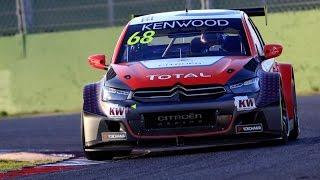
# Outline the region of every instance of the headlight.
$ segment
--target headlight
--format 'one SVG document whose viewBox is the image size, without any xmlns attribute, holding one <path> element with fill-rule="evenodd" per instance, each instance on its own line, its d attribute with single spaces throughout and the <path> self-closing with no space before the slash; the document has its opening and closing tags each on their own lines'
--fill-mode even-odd
<svg viewBox="0 0 320 180">
<path fill-rule="evenodd" d="M 256 92 L 260 90 L 259 83 L 259 78 L 254 78 L 243 82 L 231 85 L 230 86 L 231 91 L 234 93 L 245 93 Z"/>
<path fill-rule="evenodd" d="M 102 90 L 102 99 L 103 101 L 116 100 L 124 100 L 131 99 L 132 93 L 132 92 L 128 90 L 114 89 L 116 88 L 107 87 L 103 87 Z"/>
</svg>

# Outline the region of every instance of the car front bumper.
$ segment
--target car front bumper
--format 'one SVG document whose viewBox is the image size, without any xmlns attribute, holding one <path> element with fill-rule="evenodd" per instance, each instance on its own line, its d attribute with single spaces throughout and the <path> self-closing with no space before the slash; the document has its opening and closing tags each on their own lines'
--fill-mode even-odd
<svg viewBox="0 0 320 180">
<path fill-rule="evenodd" d="M 117 102 L 104 102 L 100 101 L 99 104 L 102 113 L 98 114 L 84 111 L 82 115 L 83 131 L 84 136 L 83 140 L 83 144 L 86 151 L 104 151 L 151 150 L 156 151 L 160 149 L 165 150 L 185 149 L 217 146 L 224 145 L 250 143 L 254 143 L 281 138 L 282 124 L 281 106 L 279 101 L 275 101 L 271 103 L 260 102 L 259 93 L 253 93 L 246 96 L 255 100 L 255 108 L 248 110 L 238 110 L 235 105 L 235 95 L 231 94 L 227 94 L 214 100 L 206 100 L 177 103 L 141 103 L 130 100 Z M 148 121 L 143 114 L 161 113 L 166 114 L 166 112 L 195 112 L 205 110 L 213 114 L 214 123 L 204 126 L 173 127 L 167 128 L 146 128 L 146 121 Z M 115 104 L 120 107 L 126 107 L 125 117 L 119 118 L 111 118 L 107 115 L 108 107 Z M 257 125 L 261 125 L 262 129 L 258 132 L 254 131 L 243 133 L 237 131 L 237 126 L 243 126 Z M 126 136 L 119 139 L 104 138 L 105 134 L 112 134 L 118 132 Z"/>
</svg>

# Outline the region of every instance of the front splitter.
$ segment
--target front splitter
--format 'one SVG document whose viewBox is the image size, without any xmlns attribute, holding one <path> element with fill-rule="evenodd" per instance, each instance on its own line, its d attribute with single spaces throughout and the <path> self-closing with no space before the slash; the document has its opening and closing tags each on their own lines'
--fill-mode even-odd
<svg viewBox="0 0 320 180">
<path fill-rule="evenodd" d="M 248 139 L 245 141 L 241 141 L 236 139 L 234 140 L 230 140 L 222 142 L 217 142 L 204 144 L 196 145 L 191 145 L 179 144 L 175 146 L 172 146 L 166 145 L 154 147 L 146 146 L 131 146 L 127 145 L 115 146 L 106 146 L 91 148 L 86 148 L 85 151 L 92 152 L 96 151 L 97 152 L 124 151 L 131 152 L 132 155 L 143 154 L 154 153 L 165 152 L 176 151 L 191 150 L 204 149 L 218 147 L 225 147 L 229 146 L 246 145 L 263 143 L 272 142 L 279 142 L 283 139 L 281 137 L 278 137 L 274 138 L 268 138 L 252 139 Z"/>
</svg>

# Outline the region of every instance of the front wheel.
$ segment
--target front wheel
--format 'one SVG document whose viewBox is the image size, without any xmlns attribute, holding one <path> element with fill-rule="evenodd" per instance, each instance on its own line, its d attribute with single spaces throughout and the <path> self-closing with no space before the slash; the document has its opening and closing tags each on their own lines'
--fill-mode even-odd
<svg viewBox="0 0 320 180">
<path fill-rule="evenodd" d="M 281 139 L 282 137 L 281 141 L 284 145 L 285 144 L 288 142 L 289 137 L 288 122 L 287 118 L 286 118 L 282 120 L 282 128 Z"/>
<path fill-rule="evenodd" d="M 290 132 L 289 127 L 289 123 L 288 118 L 287 111 L 284 100 L 283 96 L 281 94 L 281 107 L 282 111 L 281 116 L 282 114 L 282 126 L 281 139 L 282 137 L 281 143 L 286 144 L 288 141 Z"/>
<path fill-rule="evenodd" d="M 292 90 L 293 94 L 292 92 L 293 103 L 294 107 L 293 106 L 294 114 L 294 118 L 293 116 L 294 124 L 294 128 L 290 133 L 289 139 L 292 140 L 293 140 L 297 139 L 300 133 L 299 120 L 297 108 L 297 102 L 296 98 L 295 83 L 293 79 L 292 80 L 292 86 L 293 92 Z"/>
<path fill-rule="evenodd" d="M 114 153 L 108 152 L 101 152 L 89 151 L 85 151 L 85 135 L 84 128 L 83 115 L 83 111 L 81 114 L 81 138 L 83 149 L 85 156 L 88 160 L 110 160 L 114 157 Z"/>
</svg>

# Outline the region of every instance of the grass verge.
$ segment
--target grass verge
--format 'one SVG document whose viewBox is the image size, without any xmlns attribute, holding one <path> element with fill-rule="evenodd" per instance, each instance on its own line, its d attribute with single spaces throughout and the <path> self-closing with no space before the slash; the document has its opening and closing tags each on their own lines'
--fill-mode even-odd
<svg viewBox="0 0 320 180">
<path fill-rule="evenodd" d="M 25 167 L 29 167 L 33 166 L 46 164 L 50 163 L 54 163 L 69 159 L 70 158 L 74 156 L 72 155 L 67 155 L 61 156 L 46 154 L 37 153 L 23 152 L 11 152 L 7 153 L 4 153 L 0 154 L 0 172 L 4 172 L 21 169 L 21 168 Z"/>
<path fill-rule="evenodd" d="M 0 37 L 0 110 L 9 114 L 41 112 L 61 112 L 80 111 L 82 104 L 82 87 L 87 83 L 98 80 L 102 76 L 103 71 L 94 70 L 88 66 L 86 58 L 91 54 L 98 53 L 106 53 L 107 57 L 111 57 L 115 43 L 123 27 L 53 33 L 28 35 L 27 40 L 27 58 L 21 58 L 21 36 Z M 320 10 L 312 10 L 308 11 L 281 13 L 269 14 L 268 19 L 268 26 L 264 26 L 264 17 L 253 18 L 267 43 L 281 43 L 284 47 L 284 52 L 279 61 L 291 63 L 295 66 L 297 92 L 301 95 L 320 93 L 320 80 L 319 76 L 320 68 L 320 63 L 318 56 L 320 38 L 317 34 L 317 30 L 320 29 L 320 23 L 317 22 L 320 17 Z"/>
<path fill-rule="evenodd" d="M 8 171 L 19 170 L 23 168 L 23 167 L 27 167 L 36 165 L 35 163 L 23 161 L 19 161 L 5 160 L 0 160 L 0 173 L 3 173 Z"/>
</svg>

